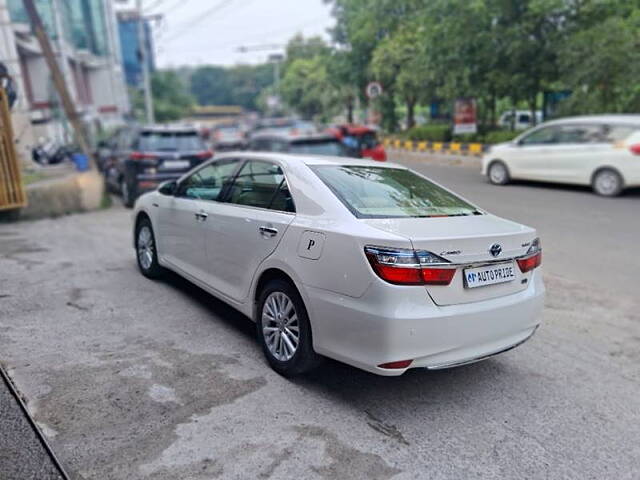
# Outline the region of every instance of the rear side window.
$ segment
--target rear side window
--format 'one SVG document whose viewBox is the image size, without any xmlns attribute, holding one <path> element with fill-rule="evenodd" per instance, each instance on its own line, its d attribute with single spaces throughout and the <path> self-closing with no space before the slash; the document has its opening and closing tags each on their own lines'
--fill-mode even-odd
<svg viewBox="0 0 640 480">
<path fill-rule="evenodd" d="M 192 199 L 217 201 L 224 186 L 229 182 L 238 166 L 239 160 L 230 160 L 232 161 L 216 162 L 212 163 L 200 169 L 181 182 L 178 193 L 178 196 Z"/>
<path fill-rule="evenodd" d="M 283 172 L 279 166 L 268 162 L 260 161 L 247 161 L 238 174 L 230 188 L 227 201 L 234 204 L 290 212 L 295 211 L 292 200 Z"/>
<path fill-rule="evenodd" d="M 479 214 L 476 208 L 453 194 L 422 177 L 406 169 L 360 166 L 323 166 L 310 167 L 357 218 L 394 218 L 417 217 L 456 216 Z"/>
<path fill-rule="evenodd" d="M 154 132 L 142 132 L 138 140 L 138 144 L 137 149 L 144 151 L 198 151 L 205 150 L 204 144 L 196 131 L 174 132 Z"/>
<path fill-rule="evenodd" d="M 625 140 L 635 132 L 640 132 L 640 126 L 620 125 L 606 125 L 605 128 L 605 135 L 607 141 L 613 143 L 620 142 Z"/>
<path fill-rule="evenodd" d="M 290 153 L 309 155 L 342 156 L 347 156 L 346 148 L 337 140 L 323 140 L 321 141 L 304 141 L 292 142 L 289 149 Z"/>
<path fill-rule="evenodd" d="M 546 127 L 533 132 L 522 140 L 522 144 L 529 145 L 560 144 L 574 144 L 597 143 L 607 142 L 606 127 L 600 124 L 566 124 Z"/>
</svg>

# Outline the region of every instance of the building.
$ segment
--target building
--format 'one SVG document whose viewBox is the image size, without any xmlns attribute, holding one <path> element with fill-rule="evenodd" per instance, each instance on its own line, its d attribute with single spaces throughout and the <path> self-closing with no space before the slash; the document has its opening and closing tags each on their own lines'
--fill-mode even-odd
<svg viewBox="0 0 640 480">
<path fill-rule="evenodd" d="M 46 29 L 72 99 L 86 126 L 92 131 L 121 124 L 124 116 L 129 112 L 129 103 L 121 64 L 119 40 L 116 19 L 111 0 L 34 0 Z M 32 33 L 28 16 L 21 0 L 0 0 L 0 60 L 7 65 L 19 88 L 19 99 L 14 110 L 14 128 L 22 155 L 29 154 L 34 144 L 42 139 L 54 139 L 61 142 L 70 140 L 70 131 L 66 121 L 43 54 L 36 38 Z"/>
<path fill-rule="evenodd" d="M 139 44 L 139 34 L 138 30 L 140 14 L 136 11 L 119 11 L 117 15 L 121 49 L 121 56 L 127 85 L 136 88 L 141 87 L 143 79 L 142 67 Z M 146 17 L 143 23 L 143 35 L 146 45 L 147 61 L 149 72 L 155 71 L 155 60 L 151 27 L 148 19 Z"/>
</svg>

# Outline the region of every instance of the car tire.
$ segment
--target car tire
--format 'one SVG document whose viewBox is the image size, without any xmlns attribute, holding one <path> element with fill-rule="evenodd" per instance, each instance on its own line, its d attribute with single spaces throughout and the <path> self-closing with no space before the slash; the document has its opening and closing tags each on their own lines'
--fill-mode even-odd
<svg viewBox="0 0 640 480">
<path fill-rule="evenodd" d="M 510 181 L 510 174 L 508 168 L 504 162 L 500 161 L 493 161 L 489 166 L 487 171 L 487 175 L 490 182 L 495 185 L 507 185 Z"/>
<path fill-rule="evenodd" d="M 157 246 L 153 229 L 151 222 L 147 216 L 138 221 L 136 228 L 135 236 L 136 256 L 139 269 L 144 276 L 151 279 L 156 279 L 162 276 L 164 269 L 158 262 L 158 257 Z"/>
<path fill-rule="evenodd" d="M 624 187 L 624 182 L 622 176 L 616 171 L 609 168 L 598 170 L 594 175 L 592 181 L 592 190 L 598 195 L 608 197 L 614 197 L 620 195 Z"/>
<path fill-rule="evenodd" d="M 281 279 L 276 279 L 267 283 L 260 294 L 256 315 L 257 335 L 267 361 L 276 372 L 285 377 L 290 377 L 306 373 L 314 369 L 320 364 L 322 359 L 313 349 L 311 328 L 308 316 L 303 300 L 295 287 L 290 283 Z"/>
<path fill-rule="evenodd" d="M 121 191 L 123 203 L 126 208 L 133 208 L 136 199 L 136 195 L 135 188 L 130 185 L 124 177 L 121 183 Z"/>
</svg>

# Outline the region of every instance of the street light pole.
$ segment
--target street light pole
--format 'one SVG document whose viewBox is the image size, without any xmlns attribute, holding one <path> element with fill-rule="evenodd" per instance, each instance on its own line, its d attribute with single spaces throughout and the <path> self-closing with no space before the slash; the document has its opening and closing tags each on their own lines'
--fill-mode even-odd
<svg viewBox="0 0 640 480">
<path fill-rule="evenodd" d="M 151 124 L 155 123 L 155 119 L 152 95 L 150 83 L 149 64 L 148 62 L 149 54 L 147 50 L 147 45 L 145 31 L 142 0 L 137 0 L 137 11 L 138 17 L 137 30 L 139 54 L 141 66 L 144 97 L 145 113 L 147 123 Z"/>
</svg>

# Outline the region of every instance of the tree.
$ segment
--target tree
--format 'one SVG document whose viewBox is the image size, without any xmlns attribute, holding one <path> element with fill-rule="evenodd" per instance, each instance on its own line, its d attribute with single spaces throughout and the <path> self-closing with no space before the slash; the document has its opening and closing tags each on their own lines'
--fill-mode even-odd
<svg viewBox="0 0 640 480">
<path fill-rule="evenodd" d="M 178 120 L 185 117 L 189 110 L 194 104 L 194 100 L 186 91 L 185 87 L 176 73 L 172 71 L 158 71 L 153 74 L 151 80 L 151 85 L 153 96 L 153 104 L 156 120 L 159 122 L 168 122 Z M 139 95 L 139 101 L 134 100 L 134 108 L 143 105 L 142 95 Z"/>
<path fill-rule="evenodd" d="M 426 58 L 420 44 L 417 29 L 413 28 L 402 28 L 382 40 L 374 52 L 371 64 L 371 69 L 375 77 L 380 80 L 387 90 L 393 92 L 403 100 L 407 108 L 407 128 L 412 128 L 415 124 L 415 106 L 421 98 L 428 98 L 430 93 Z"/>
<path fill-rule="evenodd" d="M 205 66 L 195 70 L 191 76 L 190 81 L 190 91 L 200 105 L 229 105 L 233 104 L 232 89 L 228 72 L 225 68 L 216 66 Z"/>
<path fill-rule="evenodd" d="M 563 59 L 562 76 L 563 83 L 573 91 L 571 97 L 563 103 L 562 112 L 567 113 L 578 113 L 586 111 L 593 113 L 637 113 L 640 109 L 640 32 L 640 7 L 633 11 L 629 11 L 627 16 L 619 15 L 612 16 L 576 32 L 570 37 L 561 50 Z"/>
<path fill-rule="evenodd" d="M 228 79 L 231 86 L 231 102 L 232 104 L 241 106 L 248 110 L 254 110 L 258 109 L 258 97 L 263 90 L 273 85 L 273 66 L 269 64 L 262 64 L 258 65 L 239 65 L 228 69 Z"/>
<path fill-rule="evenodd" d="M 310 119 L 317 118 L 328 119 L 335 108 L 337 102 L 335 92 L 328 88 L 329 81 L 326 61 L 320 56 L 307 59 L 295 59 L 287 69 L 280 86 L 281 94 L 286 103 L 305 118 Z"/>
</svg>

